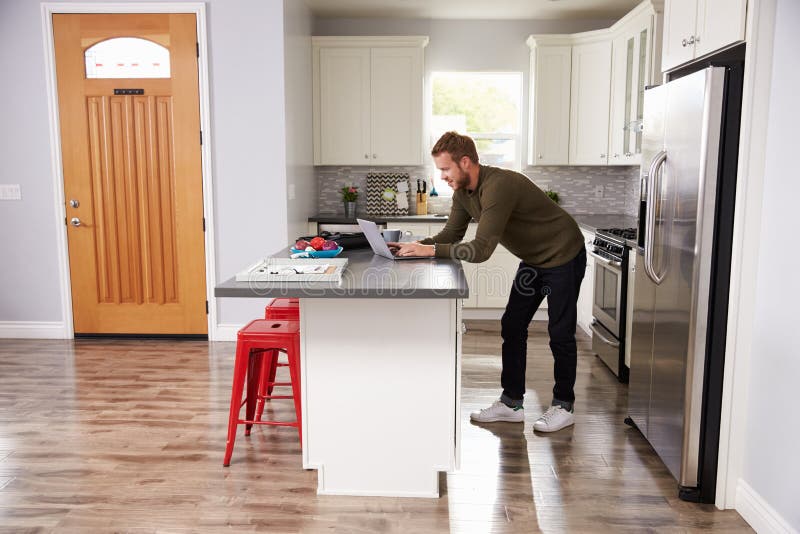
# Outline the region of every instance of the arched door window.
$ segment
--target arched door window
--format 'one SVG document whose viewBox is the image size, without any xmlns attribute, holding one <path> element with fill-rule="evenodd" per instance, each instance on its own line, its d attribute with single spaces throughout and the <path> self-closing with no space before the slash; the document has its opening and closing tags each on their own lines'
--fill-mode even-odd
<svg viewBox="0 0 800 534">
<path fill-rule="evenodd" d="M 146 39 L 124 37 L 108 39 L 95 44 L 85 51 L 86 78 L 170 78 L 170 56 L 167 48 Z"/>
</svg>

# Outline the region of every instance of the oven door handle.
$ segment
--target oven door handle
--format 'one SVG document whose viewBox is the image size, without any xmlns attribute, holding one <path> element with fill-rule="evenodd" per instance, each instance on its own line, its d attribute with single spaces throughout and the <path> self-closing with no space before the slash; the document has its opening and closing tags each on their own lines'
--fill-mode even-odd
<svg viewBox="0 0 800 534">
<path fill-rule="evenodd" d="M 611 341 L 601 334 L 599 330 L 595 327 L 595 323 L 594 319 L 590 325 L 590 329 L 592 330 L 593 334 L 598 336 L 601 341 L 609 345 L 614 348 L 618 348 L 620 345 L 620 343 L 615 341 Z"/>
<path fill-rule="evenodd" d="M 592 251 L 588 251 L 586 252 L 596 260 L 601 262 L 609 266 L 617 268 L 617 270 L 621 270 L 621 262 L 612 260 L 604 257 L 597 254 Z"/>
</svg>

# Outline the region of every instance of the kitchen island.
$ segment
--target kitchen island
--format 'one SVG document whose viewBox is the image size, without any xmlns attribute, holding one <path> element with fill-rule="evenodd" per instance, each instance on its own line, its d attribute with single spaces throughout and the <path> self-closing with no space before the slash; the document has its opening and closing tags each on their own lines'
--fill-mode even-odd
<svg viewBox="0 0 800 534">
<path fill-rule="evenodd" d="M 370 248 L 343 252 L 350 262 L 340 282 L 237 282 L 233 278 L 214 288 L 216 297 L 265 298 L 300 298 L 303 468 L 318 470 L 318 494 L 419 497 L 439 497 L 438 472 L 458 469 L 460 436 L 461 303 L 470 294 L 460 261 L 432 259 L 394 261 L 374 255 Z M 288 248 L 272 256 L 288 257 Z"/>
</svg>

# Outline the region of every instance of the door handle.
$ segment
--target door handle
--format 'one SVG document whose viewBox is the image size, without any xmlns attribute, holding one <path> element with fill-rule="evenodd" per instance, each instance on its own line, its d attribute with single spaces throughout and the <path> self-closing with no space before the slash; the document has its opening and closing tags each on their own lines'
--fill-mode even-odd
<svg viewBox="0 0 800 534">
<path fill-rule="evenodd" d="M 602 342 L 606 343 L 612 347 L 617 348 L 619 347 L 620 343 L 615 341 L 610 340 L 601 334 L 595 326 L 595 320 L 590 324 L 590 329 L 592 330 L 593 334 L 598 336 Z"/>
<path fill-rule="evenodd" d="M 654 271 L 652 264 L 655 217 L 655 198 L 656 192 L 660 189 L 661 181 L 659 178 L 659 173 L 667 158 L 667 153 L 664 151 L 660 151 L 651 162 L 648 173 L 650 182 L 647 191 L 647 207 L 644 250 L 645 248 L 645 258 L 644 265 L 646 274 L 659 286 L 663 280 L 664 275 L 660 276 Z"/>
<path fill-rule="evenodd" d="M 70 219 L 70 224 L 75 227 L 77 227 L 81 226 L 82 222 L 81 221 L 78 217 L 74 217 Z"/>
</svg>

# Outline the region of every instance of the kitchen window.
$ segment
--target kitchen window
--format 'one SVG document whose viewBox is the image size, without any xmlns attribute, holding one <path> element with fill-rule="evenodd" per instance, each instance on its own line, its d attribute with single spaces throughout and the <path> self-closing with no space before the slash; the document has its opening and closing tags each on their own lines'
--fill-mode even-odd
<svg viewBox="0 0 800 534">
<path fill-rule="evenodd" d="M 522 72 L 433 72 L 431 77 L 432 99 L 432 113 L 430 123 L 430 149 L 444 132 L 453 131 L 470 136 L 475 140 L 480 162 L 484 164 L 513 169 L 519 171 L 521 167 L 520 131 L 522 106 Z M 452 195 L 452 190 L 441 178 L 441 173 L 432 166 L 432 173 L 437 192 L 445 196 Z"/>
</svg>

